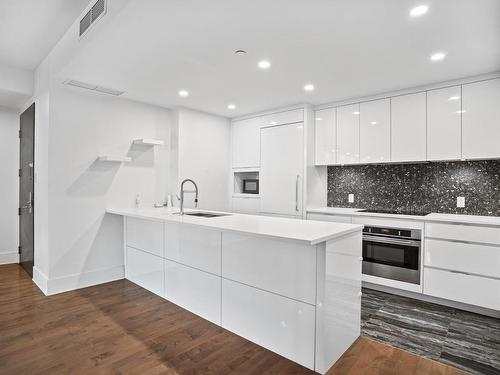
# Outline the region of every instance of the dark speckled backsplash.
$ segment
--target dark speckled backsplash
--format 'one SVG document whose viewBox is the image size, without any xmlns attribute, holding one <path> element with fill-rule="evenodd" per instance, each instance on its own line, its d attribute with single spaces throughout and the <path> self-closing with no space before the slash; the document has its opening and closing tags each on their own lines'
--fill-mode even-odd
<svg viewBox="0 0 500 375">
<path fill-rule="evenodd" d="M 396 164 L 345 166 L 328 166 L 328 206 L 337 207 L 356 207 L 370 209 L 409 210 L 423 210 L 431 212 L 500 216 L 500 160 L 489 160 L 485 161 L 471 161 L 439 162 L 415 164 Z M 456 200 L 460 195 L 465 197 L 465 208 L 456 208 Z M 348 193 L 355 194 L 355 203 L 348 203 Z"/>
</svg>

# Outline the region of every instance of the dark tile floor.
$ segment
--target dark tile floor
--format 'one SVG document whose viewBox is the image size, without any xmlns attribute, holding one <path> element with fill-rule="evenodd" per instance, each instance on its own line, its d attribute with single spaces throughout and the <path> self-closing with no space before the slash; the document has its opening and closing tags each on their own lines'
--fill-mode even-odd
<svg viewBox="0 0 500 375">
<path fill-rule="evenodd" d="M 431 359 L 451 365 L 474 374 L 491 375 L 500 375 L 500 320 L 444 306 L 363 288 L 362 311 L 362 335 Z"/>
</svg>

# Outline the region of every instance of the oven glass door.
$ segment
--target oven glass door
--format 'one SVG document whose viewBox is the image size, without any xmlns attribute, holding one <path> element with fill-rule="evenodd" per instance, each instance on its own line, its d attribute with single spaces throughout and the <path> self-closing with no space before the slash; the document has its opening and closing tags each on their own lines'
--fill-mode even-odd
<svg viewBox="0 0 500 375">
<path fill-rule="evenodd" d="M 369 262 L 392 266 L 414 270 L 418 270 L 419 266 L 419 248 L 418 244 L 412 244 L 412 242 L 404 243 L 406 242 L 398 243 L 379 242 L 381 240 L 363 240 L 363 260 Z"/>
</svg>

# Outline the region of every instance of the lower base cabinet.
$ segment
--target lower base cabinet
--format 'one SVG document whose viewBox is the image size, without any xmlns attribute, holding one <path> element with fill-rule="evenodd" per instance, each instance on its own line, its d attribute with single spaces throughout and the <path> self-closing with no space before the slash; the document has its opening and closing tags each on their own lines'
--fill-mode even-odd
<svg viewBox="0 0 500 375">
<path fill-rule="evenodd" d="M 315 307 L 307 304 L 235 282 L 222 279 L 222 327 L 267 348 L 308 368 L 314 369 L 315 315 Z"/>
<path fill-rule="evenodd" d="M 220 277 L 171 261 L 165 259 L 165 298 L 170 301 L 186 309 L 215 324 L 220 325 L 220 314 L 221 282 Z"/>
<path fill-rule="evenodd" d="M 127 247 L 126 252 L 126 278 L 140 286 L 158 295 L 163 296 L 164 292 L 164 269 L 163 258 L 157 256 L 141 250 L 136 249 L 131 247 Z"/>
</svg>

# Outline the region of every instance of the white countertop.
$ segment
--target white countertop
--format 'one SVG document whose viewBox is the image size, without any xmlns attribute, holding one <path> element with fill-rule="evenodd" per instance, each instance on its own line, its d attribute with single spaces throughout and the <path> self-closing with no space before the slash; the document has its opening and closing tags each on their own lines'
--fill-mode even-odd
<svg viewBox="0 0 500 375">
<path fill-rule="evenodd" d="M 201 226 L 226 231 L 257 235 L 262 236 L 303 241 L 313 245 L 342 236 L 346 234 L 361 231 L 363 225 L 304 220 L 289 218 L 238 214 L 209 218 L 184 215 L 185 216 L 174 215 L 174 212 L 178 212 L 178 208 L 173 209 L 159 208 L 107 208 L 108 213 L 131 217 L 164 221 L 170 221 Z M 204 211 L 202 210 L 186 210 L 186 212 L 191 211 Z"/>
<path fill-rule="evenodd" d="M 431 222 L 441 222 L 458 223 L 471 224 L 495 226 L 500 226 L 500 217 L 496 216 L 461 215 L 459 214 L 450 214 L 432 213 L 425 216 L 413 215 L 404 215 L 394 214 L 378 213 L 360 212 L 360 208 L 323 207 L 322 207 L 315 208 L 308 208 L 307 213 L 313 213 L 335 215 L 361 216 L 380 217 L 395 218 Z"/>
</svg>

